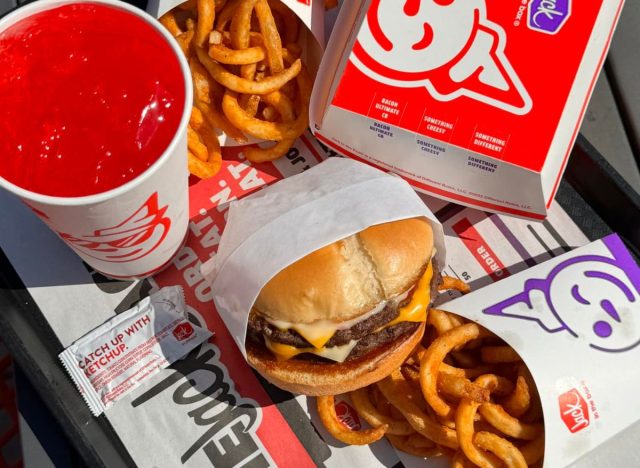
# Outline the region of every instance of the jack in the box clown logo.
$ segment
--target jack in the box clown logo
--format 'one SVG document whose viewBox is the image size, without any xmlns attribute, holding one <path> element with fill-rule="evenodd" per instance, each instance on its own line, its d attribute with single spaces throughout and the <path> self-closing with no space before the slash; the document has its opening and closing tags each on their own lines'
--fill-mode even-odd
<svg viewBox="0 0 640 468">
<path fill-rule="evenodd" d="M 503 27 L 488 20 L 485 0 L 372 0 L 360 33 L 353 49 L 352 62 L 366 75 L 382 83 L 400 87 L 425 87 L 433 98 L 442 101 L 449 101 L 464 96 L 518 115 L 526 114 L 533 108 L 531 99 L 504 52 L 507 39 Z"/>
<path fill-rule="evenodd" d="M 545 331 L 552 334 L 560 333 L 571 336 L 593 349 L 605 352 L 626 352 L 640 345 L 640 328 L 637 324 L 640 318 L 640 275 L 636 266 L 635 274 L 625 270 L 616 259 L 595 255 L 584 255 L 571 258 L 554 267 L 545 279 L 530 279 L 525 282 L 523 291 L 483 310 L 483 314 L 534 321 Z"/>
</svg>

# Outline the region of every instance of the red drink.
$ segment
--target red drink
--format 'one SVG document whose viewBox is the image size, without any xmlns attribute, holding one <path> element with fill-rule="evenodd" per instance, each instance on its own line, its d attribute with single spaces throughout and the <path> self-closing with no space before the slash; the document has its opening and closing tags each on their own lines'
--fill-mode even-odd
<svg viewBox="0 0 640 468">
<path fill-rule="evenodd" d="M 77 197 L 101 193 L 120 186 L 141 174 L 160 157 L 176 134 L 185 105 L 184 77 L 174 51 L 164 37 L 141 19 L 117 8 L 95 3 L 62 6 L 37 13 L 9 27 L 0 34 L 0 127 L 3 133 L 0 143 L 0 176 L 19 187 L 48 196 Z"/>
</svg>

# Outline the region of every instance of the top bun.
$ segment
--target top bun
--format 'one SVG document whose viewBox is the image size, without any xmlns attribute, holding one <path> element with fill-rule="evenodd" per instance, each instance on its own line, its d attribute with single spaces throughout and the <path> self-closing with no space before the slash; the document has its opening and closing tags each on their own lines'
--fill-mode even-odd
<svg viewBox="0 0 640 468">
<path fill-rule="evenodd" d="M 432 256 L 433 246 L 433 231 L 428 221 L 423 218 L 412 218 L 372 226 L 356 234 L 319 249 L 290 265 L 273 277 L 263 288 L 254 304 L 254 310 L 264 316 L 274 320 L 306 324 L 321 320 L 339 322 L 355 318 L 369 311 L 382 301 L 390 299 L 406 291 L 420 278 Z"/>
</svg>

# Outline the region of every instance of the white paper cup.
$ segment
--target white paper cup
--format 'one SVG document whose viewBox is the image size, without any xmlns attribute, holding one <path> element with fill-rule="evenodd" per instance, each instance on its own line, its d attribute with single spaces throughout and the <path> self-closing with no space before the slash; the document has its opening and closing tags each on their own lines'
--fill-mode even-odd
<svg viewBox="0 0 640 468">
<path fill-rule="evenodd" d="M 40 0 L 23 7 L 0 19 L 0 31 L 36 13 L 72 3 L 100 3 L 131 13 L 150 25 L 164 37 L 175 53 L 184 77 L 185 103 L 180 122 L 175 135 L 163 153 L 146 171 L 124 184 L 111 190 L 93 195 L 78 197 L 61 197 L 45 195 L 26 190 L 0 177 L 0 186 L 15 194 L 27 205 L 87 263 L 99 272 L 114 278 L 140 278 L 157 272 L 167 265 L 183 244 L 187 234 L 188 214 L 187 126 L 190 114 L 193 91 L 189 68 L 185 58 L 174 39 L 152 16 L 137 8 L 117 0 L 92 0 L 88 2 L 67 0 Z"/>
</svg>

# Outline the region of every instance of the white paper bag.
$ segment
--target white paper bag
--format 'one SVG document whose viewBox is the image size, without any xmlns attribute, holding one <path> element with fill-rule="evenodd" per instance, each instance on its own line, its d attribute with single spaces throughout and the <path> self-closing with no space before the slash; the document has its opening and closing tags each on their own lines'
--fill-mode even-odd
<svg viewBox="0 0 640 468">
<path fill-rule="evenodd" d="M 442 305 L 440 309 L 459 314 L 484 326 L 502 338 L 518 352 L 529 368 L 537 385 L 543 408 L 546 434 L 545 467 L 560 467 L 568 465 L 629 426 L 640 418 L 640 400 L 636 397 L 640 382 L 640 269 L 617 236 L 613 235 L 570 252 Z"/>
<path fill-rule="evenodd" d="M 251 196 L 231 203 L 229 216 L 216 256 L 202 266 L 202 273 L 211 283 L 217 309 L 245 357 L 245 341 L 249 312 L 263 286 L 276 274 L 289 265 L 317 249 L 359 232 L 372 225 L 415 217 L 424 217 L 430 220 L 433 227 L 437 261 L 443 265 L 445 252 L 442 227 L 411 187 L 401 179 L 355 161 L 338 158 L 331 158 L 301 174 L 285 179 Z"/>
</svg>

